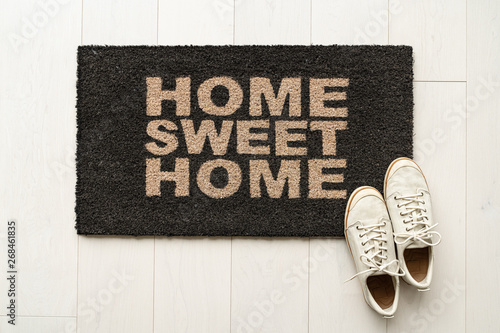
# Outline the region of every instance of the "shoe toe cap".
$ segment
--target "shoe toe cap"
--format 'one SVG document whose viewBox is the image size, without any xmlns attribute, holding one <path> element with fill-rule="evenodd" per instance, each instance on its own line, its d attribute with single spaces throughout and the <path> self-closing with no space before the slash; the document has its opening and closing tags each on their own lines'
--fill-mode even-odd
<svg viewBox="0 0 500 333">
<path fill-rule="evenodd" d="M 428 191 L 428 186 L 425 178 L 421 170 L 416 163 L 411 160 L 405 159 L 398 161 L 392 166 L 387 175 L 385 185 L 386 185 L 385 192 L 386 197 L 394 193 L 407 194 L 412 194 L 421 189 Z"/>
<path fill-rule="evenodd" d="M 385 206 L 385 202 L 379 191 L 371 187 L 363 187 L 354 191 L 349 200 L 346 211 L 346 225 L 347 227 L 361 220 L 373 219 L 375 217 L 388 217 Z"/>
</svg>

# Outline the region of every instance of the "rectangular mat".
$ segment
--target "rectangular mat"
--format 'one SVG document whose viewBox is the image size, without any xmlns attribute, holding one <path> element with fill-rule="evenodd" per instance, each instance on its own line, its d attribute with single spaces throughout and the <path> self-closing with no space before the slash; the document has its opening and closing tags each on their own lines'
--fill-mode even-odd
<svg viewBox="0 0 500 333">
<path fill-rule="evenodd" d="M 82 46 L 78 51 L 76 228 L 79 234 L 119 235 L 250 236 L 342 236 L 344 211 L 348 196 L 357 186 L 370 185 L 381 190 L 385 169 L 394 158 L 412 155 L 413 108 L 412 79 L 412 48 L 407 46 L 177 46 L 146 47 Z"/>
</svg>

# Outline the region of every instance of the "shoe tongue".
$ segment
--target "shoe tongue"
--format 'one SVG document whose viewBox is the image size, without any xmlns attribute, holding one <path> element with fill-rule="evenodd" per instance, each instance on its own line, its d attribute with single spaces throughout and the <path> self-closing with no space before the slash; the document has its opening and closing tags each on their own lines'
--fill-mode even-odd
<svg viewBox="0 0 500 333">
<path fill-rule="evenodd" d="M 372 275 L 371 273 L 370 276 L 377 276 L 384 275 L 388 275 L 386 272 L 382 271 L 374 271 Z"/>
<path fill-rule="evenodd" d="M 424 243 L 418 240 L 414 240 L 411 244 L 406 247 L 410 249 L 417 248 L 422 248 L 427 246 L 429 246 Z M 417 218 L 424 212 L 415 210 L 410 214 L 406 218 L 411 219 L 416 222 L 418 221 L 422 221 L 422 219 Z M 417 232 L 425 228 L 425 226 L 421 224 L 417 224 L 414 228 L 409 231 L 409 233 L 416 232 Z M 416 202 L 412 202 L 412 203 L 408 205 L 413 206 L 420 207 L 424 208 L 422 203 Z"/>
<path fill-rule="evenodd" d="M 378 253 L 380 249 L 381 242 L 375 239 L 372 239 L 366 244 L 373 245 L 373 248 L 367 253 L 373 255 L 374 253 Z M 367 233 L 366 236 L 369 237 L 376 236 L 380 236 L 380 233 L 374 230 L 378 230 L 380 227 L 376 229 Z M 380 223 L 380 221 L 378 220 L 370 220 L 363 223 L 364 226 L 368 226 Z M 374 261 L 380 264 L 383 264 L 382 260 L 378 257 L 374 257 Z M 383 272 L 379 273 L 385 274 L 387 274 Z M 379 274 L 373 274 L 376 275 L 381 275 Z"/>
<path fill-rule="evenodd" d="M 380 242 L 379 241 L 375 239 L 371 239 L 367 244 L 374 245 L 374 248 L 370 250 L 370 253 L 375 253 L 379 251 Z M 377 220 L 369 220 L 365 222 L 362 224 L 366 227 L 369 227 L 375 224 L 377 224 L 380 222 Z M 377 230 L 380 228 L 376 228 L 376 229 L 366 233 L 366 237 L 378 236 L 381 234 L 375 230 Z"/>
<path fill-rule="evenodd" d="M 428 247 L 428 245 L 418 240 L 416 240 L 414 241 L 405 248 L 409 249 L 414 249 Z"/>
</svg>

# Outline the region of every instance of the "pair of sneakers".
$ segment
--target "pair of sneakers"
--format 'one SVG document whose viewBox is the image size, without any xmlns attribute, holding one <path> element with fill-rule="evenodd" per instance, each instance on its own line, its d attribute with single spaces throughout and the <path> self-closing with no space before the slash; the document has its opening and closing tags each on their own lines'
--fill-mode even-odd
<svg viewBox="0 0 500 333">
<path fill-rule="evenodd" d="M 398 158 L 389 165 L 384 182 L 384 198 L 374 187 L 364 186 L 356 189 L 349 198 L 345 215 L 345 236 L 358 272 L 350 280 L 357 276 L 360 280 L 364 297 L 368 305 L 385 318 L 392 318 L 398 306 L 399 290 L 399 277 L 409 284 L 418 288 L 419 291 L 428 291 L 431 282 L 433 267 L 433 246 L 439 244 L 442 236 L 434 230 L 436 226 L 432 218 L 431 198 L 426 180 L 419 166 L 409 158 Z"/>
</svg>

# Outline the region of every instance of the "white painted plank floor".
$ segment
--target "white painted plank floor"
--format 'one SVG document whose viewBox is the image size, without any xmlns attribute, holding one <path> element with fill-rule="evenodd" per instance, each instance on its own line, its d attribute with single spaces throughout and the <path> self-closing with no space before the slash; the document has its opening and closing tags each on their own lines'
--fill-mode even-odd
<svg viewBox="0 0 500 333">
<path fill-rule="evenodd" d="M 8 219 L 18 221 L 18 315 L 16 327 L 6 323 L 7 279 L 0 280 L 0 332 L 246 332 L 499 332 L 500 323 L 500 243 L 497 239 L 500 232 L 500 112 L 500 3 L 496 0 L 204 0 L 19 0 L 0 3 L 0 249 L 6 250 Z M 78 237 L 74 229 L 76 122 L 75 114 L 76 46 L 84 44 L 130 45 L 227 44 L 405 44 L 414 46 L 415 158 L 421 165 L 429 181 L 443 242 L 436 249 L 435 276 L 431 292 L 419 293 L 403 283 L 399 309 L 395 319 L 381 320 L 364 302 L 358 282 L 342 283 L 355 272 L 344 239 L 284 239 L 254 238 Z M 7 271 L 5 254 L 1 254 L 1 271 Z"/>
</svg>

